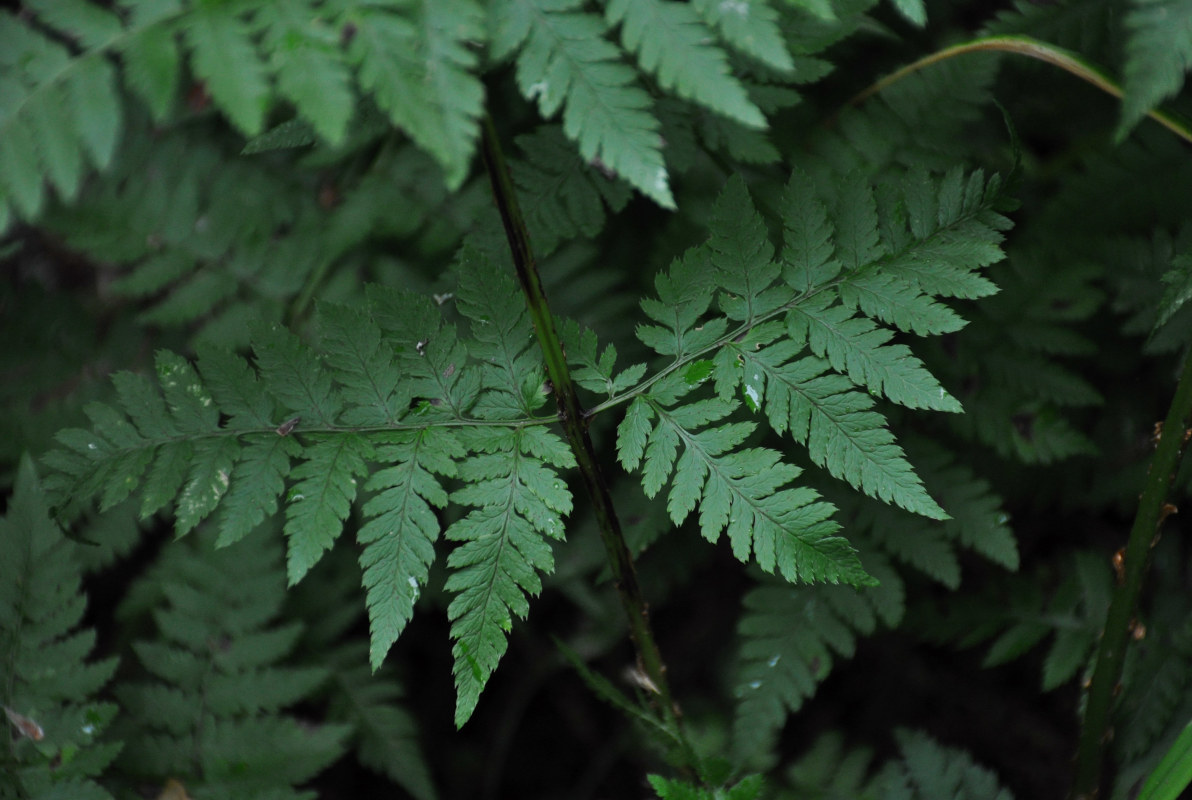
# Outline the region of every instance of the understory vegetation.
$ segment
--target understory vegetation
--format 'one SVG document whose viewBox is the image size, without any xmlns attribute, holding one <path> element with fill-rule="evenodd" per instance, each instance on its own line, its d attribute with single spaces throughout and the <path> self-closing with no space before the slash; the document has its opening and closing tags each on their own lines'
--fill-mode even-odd
<svg viewBox="0 0 1192 800">
<path fill-rule="evenodd" d="M 1019 0 L 1001 5 L 907 0 L 30 0 L 0 9 L 0 394 L 0 708 L 0 796 L 22 798 L 733 798 L 1176 798 L 1192 762 L 1192 559 L 1180 506 L 1192 477 L 1179 461 L 1192 420 L 1192 137 L 1184 79 L 1192 64 L 1192 0 Z"/>
</svg>

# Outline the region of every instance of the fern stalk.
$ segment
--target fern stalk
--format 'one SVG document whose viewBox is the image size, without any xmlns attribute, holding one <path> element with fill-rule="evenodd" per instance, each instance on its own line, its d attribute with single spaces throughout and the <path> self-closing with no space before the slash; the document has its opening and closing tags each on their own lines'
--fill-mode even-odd
<svg viewBox="0 0 1192 800">
<path fill-rule="evenodd" d="M 1074 800 L 1092 800 L 1098 796 L 1105 746 L 1112 737 L 1111 714 L 1114 700 L 1119 689 L 1126 649 L 1134 627 L 1134 616 L 1153 545 L 1157 542 L 1161 524 L 1172 509 L 1165 501 L 1188 437 L 1188 430 L 1192 422 L 1192 351 L 1188 351 L 1176 392 L 1159 436 L 1128 542 L 1118 570 L 1118 577 L 1100 644 L 1087 699 L 1076 762 L 1075 778 L 1071 795 Z"/>
<path fill-rule="evenodd" d="M 900 80 L 924 68 L 952 57 L 972 52 L 997 51 L 1023 55 L 1058 67 L 1120 100 L 1124 95 L 1120 85 L 1101 70 L 1068 50 L 1025 36 L 1015 35 L 983 37 L 946 48 L 924 57 L 875 82 L 849 100 L 846 105 L 855 106 Z M 1148 116 L 1186 141 L 1192 142 L 1192 123 L 1172 113 L 1156 109 L 1146 112 Z"/>
<path fill-rule="evenodd" d="M 588 431 L 591 415 L 582 408 L 537 268 L 528 232 L 513 186 L 491 115 L 483 118 L 481 150 L 516 269 L 518 282 L 524 294 L 558 407 L 559 418 L 574 455 L 595 515 L 608 558 L 615 585 L 628 620 L 641 671 L 656 689 L 663 719 L 679 733 L 679 715 L 669 687 L 666 666 L 652 630 L 648 608 L 637 579 L 633 560 Z M 684 748 L 690 756 L 690 747 L 684 741 Z"/>
</svg>

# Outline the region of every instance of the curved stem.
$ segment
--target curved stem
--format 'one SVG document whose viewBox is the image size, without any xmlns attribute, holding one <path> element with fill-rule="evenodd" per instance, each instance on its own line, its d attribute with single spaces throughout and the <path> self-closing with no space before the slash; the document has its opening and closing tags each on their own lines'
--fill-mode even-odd
<svg viewBox="0 0 1192 800">
<path fill-rule="evenodd" d="M 647 605 L 638 583 L 632 556 L 626 543 L 614 505 L 588 432 L 588 417 L 581 405 L 540 279 L 528 234 L 513 187 L 491 116 L 486 115 L 482 127 L 482 154 L 512 254 L 519 284 L 523 291 L 557 402 L 559 420 L 574 454 L 595 514 L 616 588 L 628 621 L 631 636 L 636 648 L 640 671 L 656 690 L 662 718 L 681 735 L 678 710 L 670 691 L 666 668 L 651 627 Z"/>
<path fill-rule="evenodd" d="M 1170 409 L 1162 427 L 1140 500 L 1139 506 L 1117 574 L 1117 583 L 1111 601 L 1088 694 L 1076 762 L 1075 779 L 1071 795 L 1074 800 L 1092 800 L 1098 796 L 1105 746 L 1112 737 L 1112 708 L 1118 691 L 1127 644 L 1135 627 L 1134 616 L 1153 545 L 1157 538 L 1163 521 L 1173 509 L 1165 501 L 1188 437 L 1188 429 L 1192 422 L 1192 351 L 1188 352 Z"/>
<path fill-rule="evenodd" d="M 1099 69 L 1068 50 L 1025 36 L 994 36 L 979 38 L 940 50 L 898 70 L 874 83 L 850 99 L 846 105 L 857 105 L 896 82 L 926 67 L 952 57 L 972 52 L 997 51 L 1027 56 L 1058 67 L 1119 99 L 1124 95 L 1120 85 Z M 1192 143 L 1192 124 L 1177 115 L 1156 109 L 1148 112 L 1148 116 L 1186 141 Z"/>
</svg>

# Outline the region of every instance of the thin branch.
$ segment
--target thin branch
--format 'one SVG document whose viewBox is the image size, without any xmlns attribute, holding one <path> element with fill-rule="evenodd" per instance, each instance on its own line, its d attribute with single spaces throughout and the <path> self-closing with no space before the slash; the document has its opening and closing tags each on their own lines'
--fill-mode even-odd
<svg viewBox="0 0 1192 800">
<path fill-rule="evenodd" d="M 539 275 L 528 235 L 491 116 L 485 116 L 482 129 L 482 153 L 513 258 L 519 284 L 523 291 L 557 402 L 559 419 L 575 457 L 597 521 L 616 588 L 626 615 L 641 670 L 657 691 L 659 706 L 664 719 L 680 732 L 678 708 L 671 695 L 666 668 L 651 627 L 647 604 L 642 594 L 631 555 L 588 431 L 589 416 L 581 406 Z"/>
</svg>

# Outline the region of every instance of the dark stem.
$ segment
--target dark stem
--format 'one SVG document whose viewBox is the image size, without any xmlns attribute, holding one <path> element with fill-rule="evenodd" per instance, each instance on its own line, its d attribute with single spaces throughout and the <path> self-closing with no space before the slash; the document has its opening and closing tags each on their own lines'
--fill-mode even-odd
<svg viewBox="0 0 1192 800">
<path fill-rule="evenodd" d="M 1106 744 L 1112 737 L 1112 714 L 1114 702 L 1119 689 L 1126 648 L 1136 626 L 1135 614 L 1152 547 L 1157 540 L 1162 522 L 1173 509 L 1165 501 L 1187 439 L 1187 431 L 1192 421 L 1192 350 L 1186 357 L 1176 392 L 1161 430 L 1129 539 L 1119 562 L 1115 563 L 1117 584 L 1112 597 L 1088 694 L 1077 755 L 1075 777 L 1071 797 L 1075 800 L 1093 800 L 1098 796 Z"/>
<path fill-rule="evenodd" d="M 482 128 L 482 154 L 513 258 L 519 283 L 523 291 L 557 402 L 559 419 L 576 460 L 600 530 L 614 582 L 629 623 L 630 634 L 636 648 L 639 668 L 657 691 L 658 706 L 664 718 L 678 729 L 679 713 L 670 691 L 666 668 L 651 627 L 647 604 L 639 586 L 632 556 L 626 543 L 614 505 L 588 432 L 588 417 L 580 403 L 561 342 L 557 333 L 537 268 L 528 234 L 513 187 L 491 116 L 485 115 Z"/>
</svg>

